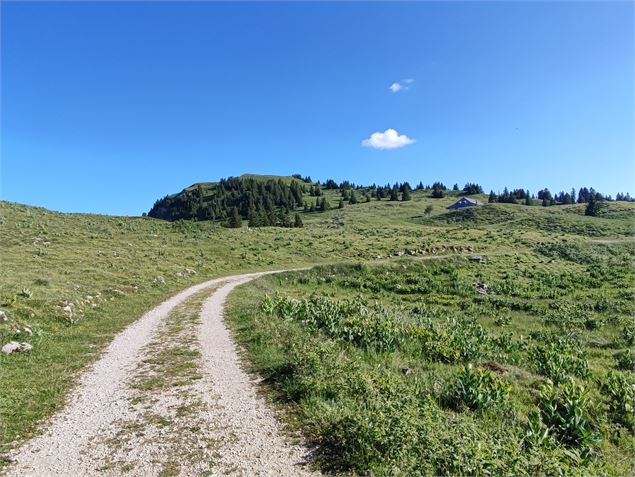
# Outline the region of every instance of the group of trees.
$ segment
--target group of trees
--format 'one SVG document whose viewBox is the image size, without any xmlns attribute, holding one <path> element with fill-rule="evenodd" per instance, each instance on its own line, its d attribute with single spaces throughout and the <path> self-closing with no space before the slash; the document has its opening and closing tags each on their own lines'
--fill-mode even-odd
<svg viewBox="0 0 635 477">
<path fill-rule="evenodd" d="M 254 178 L 237 178 L 231 177 L 220 181 L 205 190 L 200 184 L 192 189 L 188 189 L 179 194 L 164 197 L 156 201 L 148 215 L 154 217 L 172 221 L 181 219 L 214 220 L 224 222 L 229 226 L 235 226 L 237 222 L 236 217 L 243 219 L 251 219 L 260 226 L 277 225 L 287 220 L 281 219 L 280 212 L 293 210 L 304 203 L 303 196 L 307 191 L 307 185 L 294 180 L 288 183 L 280 179 L 259 180 Z"/>
<path fill-rule="evenodd" d="M 331 178 L 322 184 L 311 182 L 311 178 L 294 174 L 294 180 L 270 179 L 254 177 L 231 177 L 205 187 L 199 184 L 174 195 L 164 197 L 156 201 L 148 215 L 170 221 L 186 219 L 219 221 L 230 227 L 242 226 L 242 220 L 247 220 L 251 227 L 277 226 L 290 227 L 302 227 L 302 218 L 296 211 L 299 207 L 306 213 L 327 211 L 332 207 L 324 192 L 339 190 L 340 195 L 337 207 L 342 208 L 347 204 L 352 205 L 373 200 L 408 201 L 412 199 L 412 188 L 408 182 L 380 185 L 360 186 L 345 180 L 339 184 Z M 585 187 L 575 190 L 553 194 L 546 188 L 534 195 L 522 188 L 510 190 L 506 187 L 501 194 L 490 191 L 488 202 L 492 202 L 550 206 L 564 204 L 586 203 L 586 215 L 596 215 L 603 202 L 613 200 L 610 195 L 604 196 L 593 189 Z M 442 182 L 438 181 L 427 187 L 420 181 L 415 190 L 430 190 L 432 198 L 444 198 L 449 190 Z M 479 184 L 467 182 L 461 190 L 456 183 L 452 188 L 452 192 L 466 195 L 483 194 L 483 189 Z M 634 201 L 629 194 L 618 193 L 615 200 Z M 307 202 L 304 198 L 307 194 L 315 199 Z"/>
<path fill-rule="evenodd" d="M 530 194 L 529 190 L 521 189 L 516 189 L 510 192 L 506 186 L 503 193 L 497 194 L 492 191 L 490 192 L 488 201 L 491 203 L 495 202 L 502 203 L 522 203 L 526 205 L 533 205 L 538 203 L 544 206 L 563 205 L 570 204 L 583 203 L 587 204 L 593 202 L 592 210 L 597 211 L 598 208 L 596 204 L 606 201 L 613 201 L 610 195 L 603 195 L 592 188 L 582 187 L 577 192 L 572 188 L 570 192 L 562 191 L 553 195 L 547 188 L 538 191 L 537 195 Z M 616 195 L 616 200 L 627 201 L 632 201 L 630 194 L 620 194 Z"/>
</svg>

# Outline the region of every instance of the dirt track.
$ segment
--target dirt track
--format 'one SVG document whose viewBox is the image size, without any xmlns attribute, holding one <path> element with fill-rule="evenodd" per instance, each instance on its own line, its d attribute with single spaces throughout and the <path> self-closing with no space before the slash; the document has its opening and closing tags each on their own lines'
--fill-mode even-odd
<svg viewBox="0 0 635 477">
<path fill-rule="evenodd" d="M 115 337 L 102 356 L 82 377 L 64 409 L 51 419 L 43 434 L 26 443 L 13 454 L 17 462 L 6 471 L 11 476 L 38 475 L 134 475 L 255 475 L 293 476 L 310 474 L 305 464 L 307 448 L 289 443 L 280 431 L 280 426 L 273 413 L 257 394 L 252 380 L 243 370 L 229 332 L 222 321 L 225 298 L 237 286 L 264 274 L 258 273 L 216 279 L 192 287 L 163 302 Z"/>
</svg>

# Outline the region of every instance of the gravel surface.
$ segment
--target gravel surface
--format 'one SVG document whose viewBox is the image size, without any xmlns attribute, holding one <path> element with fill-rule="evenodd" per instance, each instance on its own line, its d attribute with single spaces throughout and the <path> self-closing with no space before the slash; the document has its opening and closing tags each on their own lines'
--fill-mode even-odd
<svg viewBox="0 0 635 477">
<path fill-rule="evenodd" d="M 307 448 L 291 445 L 281 436 L 280 426 L 273 413 L 262 398 L 256 395 L 256 387 L 253 381 L 241 367 L 238 355 L 230 334 L 223 321 L 224 302 L 234 287 L 250 279 L 243 279 L 222 286 L 203 305 L 200 336 L 205 374 L 213 393 L 205 396 L 210 401 L 213 421 L 225 423 L 226 427 L 221 430 L 223 446 L 219 453 L 218 472 L 222 475 L 233 474 L 249 476 L 256 475 L 266 475 L 286 477 L 311 475 L 305 465 L 307 457 Z"/>
<path fill-rule="evenodd" d="M 6 471 L 8 476 L 54 476 L 117 475 L 157 475 L 166 469 L 160 450 L 166 441 L 186 446 L 190 443 L 179 435 L 169 436 L 170 432 L 177 432 L 179 426 L 156 427 L 148 425 L 136 401 L 139 392 L 131 387 L 131 382 L 149 354 L 148 346 L 157 335 L 162 323 L 175 307 L 202 290 L 222 285 L 205 302 L 198 325 L 199 341 L 195 346 L 202 352 L 197 371 L 200 375 L 188 399 L 171 392 L 157 393 L 151 401 L 155 416 L 165 415 L 195 399 L 204 401 L 193 420 L 207 428 L 199 435 L 208 440 L 214 456 L 212 464 L 209 453 L 185 449 L 189 455 L 201 456 L 201 465 L 194 462 L 190 468 L 176 468 L 170 475 L 200 475 L 202 470 L 206 475 L 260 475 L 285 476 L 310 475 L 304 464 L 307 453 L 306 447 L 291 444 L 281 435 L 279 423 L 264 401 L 256 394 L 255 385 L 241 367 L 235 347 L 222 319 L 225 299 L 234 287 L 265 274 L 255 273 L 211 280 L 186 289 L 145 314 L 113 339 L 99 360 L 83 375 L 64 408 L 49 421 L 43 434 L 27 442 L 13 453 L 15 464 Z M 120 457 L 105 442 L 116 443 L 123 431 L 135 430 L 137 439 L 126 443 L 143 442 L 128 453 L 124 468 L 108 465 Z M 153 435 L 161 438 L 159 444 L 155 443 Z"/>
</svg>

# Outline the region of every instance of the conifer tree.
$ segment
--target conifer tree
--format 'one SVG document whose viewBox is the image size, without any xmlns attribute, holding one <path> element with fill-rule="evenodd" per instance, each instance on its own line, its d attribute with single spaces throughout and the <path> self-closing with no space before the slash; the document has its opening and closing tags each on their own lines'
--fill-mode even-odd
<svg viewBox="0 0 635 477">
<path fill-rule="evenodd" d="M 260 218 L 253 204 L 249 207 L 248 216 L 248 226 L 251 227 L 257 227 L 261 226 L 260 222 Z"/>
<path fill-rule="evenodd" d="M 444 193 L 444 187 L 440 184 L 436 183 L 433 185 L 432 192 L 432 198 L 443 198 L 445 194 Z"/>
<path fill-rule="evenodd" d="M 295 228 L 299 228 L 303 227 L 303 222 L 301 218 L 300 214 L 296 213 L 295 216 L 294 222 L 294 226 Z"/>
<path fill-rule="evenodd" d="M 342 198 L 340 198 L 338 206 L 339 210 L 340 209 L 344 208 L 344 202 Z"/>
<path fill-rule="evenodd" d="M 390 201 L 398 201 L 399 199 L 398 192 L 398 188 L 396 185 L 391 189 L 390 196 Z"/>
<path fill-rule="evenodd" d="M 594 217 L 597 216 L 598 212 L 600 208 L 600 204 L 598 194 L 596 194 L 591 190 L 593 192 L 588 195 L 588 201 L 585 210 L 585 215 Z"/>
<path fill-rule="evenodd" d="M 227 223 L 228 227 L 233 228 L 238 228 L 242 227 L 242 219 L 240 216 L 238 209 L 235 207 L 230 208 L 230 212 Z"/>
</svg>

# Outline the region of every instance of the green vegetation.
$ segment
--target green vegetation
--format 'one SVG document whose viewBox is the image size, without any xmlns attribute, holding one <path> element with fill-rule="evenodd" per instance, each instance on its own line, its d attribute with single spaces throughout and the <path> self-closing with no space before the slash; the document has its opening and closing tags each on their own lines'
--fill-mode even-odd
<svg viewBox="0 0 635 477">
<path fill-rule="evenodd" d="M 155 202 L 147 216 L 171 221 L 180 220 L 209 220 L 219 222 L 230 228 L 242 227 L 242 220 L 247 220 L 250 227 L 278 226 L 285 227 L 295 226 L 291 219 L 293 212 L 325 212 L 331 208 L 331 200 L 325 192 L 339 190 L 338 208 L 343 208 L 345 200 L 351 205 L 357 204 L 361 195 L 367 203 L 373 198 L 380 200 L 387 198 L 391 201 L 409 201 L 412 197 L 412 188 L 408 182 L 392 184 L 363 186 L 344 181 L 338 185 L 332 178 L 323 183 L 313 183 L 310 177 L 303 177 L 298 174 L 288 177 L 262 176 L 247 174 L 239 177 L 230 177 L 215 183 L 203 183 L 195 184 L 176 194 L 168 195 Z M 533 205 L 540 202 L 544 206 L 556 205 L 587 204 L 584 214 L 595 217 L 604 206 L 604 202 L 613 200 L 610 196 L 605 196 L 587 187 L 579 189 L 577 203 L 575 189 L 569 193 L 561 192 L 553 196 L 547 188 L 538 191 L 537 200 L 526 189 L 516 189 L 510 192 L 505 188 L 503 194 L 497 195 L 491 191 L 487 202 Z M 430 187 L 420 183 L 416 189 L 430 192 L 430 197 L 439 199 L 449 195 L 483 195 L 483 189 L 479 184 L 467 182 L 460 192 L 457 183 L 450 192 L 442 182 L 436 182 Z M 622 201 L 633 201 L 628 194 L 617 194 Z"/>
<path fill-rule="evenodd" d="M 289 211 L 289 221 L 298 227 L 221 227 L 219 221 L 164 220 L 60 213 L 0 201 L 0 240 L 3 244 L 0 271 L 0 308 L 8 318 L 0 322 L 0 346 L 12 340 L 33 344 L 33 351 L 0 356 L 0 452 L 32 435 L 41 421 L 59 409 L 80 372 L 118 332 L 152 306 L 189 285 L 220 275 L 321 264 L 361 262 L 360 266 L 327 267 L 259 281 L 238 291 L 232 298 L 232 320 L 255 366 L 290 407 L 289 416 L 320 444 L 321 459 L 328 470 L 385 473 L 471 474 L 488 473 L 632 473 L 630 459 L 633 449 L 629 420 L 635 326 L 633 322 L 633 203 L 608 202 L 595 217 L 585 215 L 586 203 L 544 208 L 498 203 L 450 212 L 445 209 L 465 193 L 460 190 L 443 190 L 443 198 L 431 198 L 432 188 L 416 187 L 404 201 L 402 185 L 366 189 L 283 177 L 285 185 L 294 180 L 307 184 L 301 205 Z M 552 380 L 556 402 L 572 380 L 584 390 L 583 427 L 601 440 L 587 439 L 589 450 L 577 447 L 541 412 L 538 388 Z M 278 302 L 306 308 L 309 325 L 278 310 Z M 258 310 L 267 293 L 274 307 L 274 314 Z M 354 189 L 357 203 L 349 202 Z"/>
<path fill-rule="evenodd" d="M 248 363 L 265 378 L 272 400 L 284 409 L 290 426 L 300 428 L 317 447 L 318 463 L 326 472 L 390 475 L 447 475 L 518 474 L 545 475 L 632 474 L 635 444 L 633 419 L 635 378 L 631 364 L 633 353 L 633 318 L 634 253 L 631 240 L 593 241 L 572 234 L 560 235 L 558 239 L 520 239 L 520 234 L 555 235 L 551 227 L 540 227 L 552 212 L 536 207 L 536 216 L 517 206 L 497 205 L 487 212 L 486 207 L 470 209 L 477 213 L 519 215 L 519 230 L 510 229 L 505 221 L 467 221 L 471 227 L 426 229 L 431 233 L 451 233 L 452 238 L 480 236 L 480 261 L 459 255 L 447 257 L 400 258 L 391 263 L 327 266 L 265 278 L 242 287 L 233 295 L 228 318 L 245 350 Z M 578 219 L 591 220 L 563 208 L 553 219 L 566 231 L 578 230 Z M 627 235 L 632 222 L 608 224 L 616 235 Z M 450 213 L 434 216 L 430 223 L 445 223 Z"/>
</svg>

